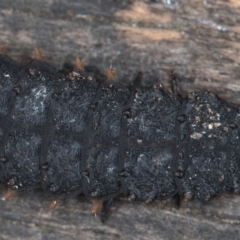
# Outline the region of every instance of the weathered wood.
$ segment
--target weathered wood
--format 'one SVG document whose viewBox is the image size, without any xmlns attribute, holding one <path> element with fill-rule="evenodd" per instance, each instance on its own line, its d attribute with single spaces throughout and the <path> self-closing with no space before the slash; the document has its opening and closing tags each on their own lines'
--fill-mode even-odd
<svg viewBox="0 0 240 240">
<path fill-rule="evenodd" d="M 143 71 L 145 81 L 159 80 L 169 86 L 169 70 L 173 69 L 177 74 L 191 78 L 182 79 L 179 83 L 179 87 L 182 92 L 196 91 L 200 89 L 211 90 L 234 104 L 240 104 L 240 70 L 239 66 L 240 32 L 240 4 L 238 0 L 209 0 L 203 1 L 193 0 L 131 1 L 92 0 L 84 1 L 55 1 L 1 0 L 0 5 L 0 42 L 5 52 L 15 59 L 24 63 L 32 56 L 33 48 L 37 46 L 41 49 L 46 60 L 57 67 L 61 67 L 64 62 L 73 63 L 75 56 L 82 56 L 84 64 L 98 66 L 101 71 L 112 65 L 119 80 L 124 81 L 132 80 L 139 70 Z M 239 226 L 240 218 L 240 196 L 229 195 L 220 200 L 215 200 L 207 204 L 195 203 L 183 203 L 181 209 L 177 210 L 172 202 L 166 204 L 156 203 L 148 206 L 141 204 L 118 200 L 113 204 L 111 216 L 106 224 L 101 224 L 99 220 L 89 214 L 91 206 L 82 199 L 71 199 L 62 203 L 53 211 L 47 211 L 48 197 L 42 192 L 36 192 L 13 197 L 10 201 L 0 203 L 0 239 L 7 239 L 169 239 L 238 239 L 240 232 Z"/>
</svg>

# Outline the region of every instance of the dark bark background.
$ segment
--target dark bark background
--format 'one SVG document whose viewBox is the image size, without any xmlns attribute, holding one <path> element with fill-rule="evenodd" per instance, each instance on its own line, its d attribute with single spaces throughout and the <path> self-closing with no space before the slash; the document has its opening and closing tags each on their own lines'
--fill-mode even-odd
<svg viewBox="0 0 240 240">
<path fill-rule="evenodd" d="M 173 69 L 178 74 L 187 78 L 181 78 L 178 84 L 182 93 L 201 90 L 210 90 L 232 103 L 236 104 L 240 103 L 240 0 L 157 0 L 153 1 L 113 0 L 44 0 L 0 0 L 0 42 L 3 47 L 4 52 L 16 60 L 24 64 L 32 57 L 34 47 L 38 47 L 42 50 L 44 59 L 59 69 L 65 63 L 73 63 L 76 56 L 81 56 L 85 65 L 97 66 L 102 73 L 107 67 L 112 66 L 118 79 L 125 82 L 132 80 L 140 69 L 144 74 L 144 82 L 161 81 L 166 87 L 170 85 L 169 70 Z M 228 195 L 205 204 L 197 202 L 183 203 L 180 209 L 176 209 L 173 201 L 158 202 L 148 206 L 141 204 L 119 199 L 114 202 L 109 220 L 104 224 L 90 214 L 90 204 L 82 199 L 70 199 L 62 203 L 53 211 L 47 211 L 49 199 L 43 192 L 39 191 L 34 193 L 27 193 L 16 196 L 9 200 L 0 202 L 0 239 L 240 239 L 240 196 Z"/>
</svg>

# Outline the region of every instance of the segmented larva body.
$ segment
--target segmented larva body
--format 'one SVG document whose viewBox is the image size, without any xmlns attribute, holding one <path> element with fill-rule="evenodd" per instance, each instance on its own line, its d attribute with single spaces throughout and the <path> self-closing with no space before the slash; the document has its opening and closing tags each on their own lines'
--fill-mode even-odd
<svg viewBox="0 0 240 240">
<path fill-rule="evenodd" d="M 106 210 L 115 196 L 122 195 L 140 201 L 149 202 L 156 199 L 166 199 L 177 195 L 186 200 L 195 199 L 207 201 L 214 197 L 230 191 L 239 192 L 240 187 L 239 132 L 240 114 L 237 108 L 229 105 L 211 93 L 207 92 L 189 94 L 185 99 L 180 98 L 177 93 L 167 93 L 158 85 L 147 87 L 137 84 L 127 87 L 116 81 L 113 74 L 110 81 L 99 82 L 84 73 L 78 60 L 78 67 L 67 75 L 60 75 L 58 71 L 37 57 L 24 67 L 20 67 L 17 63 L 5 55 L 0 54 L 0 181 L 6 184 L 8 191 L 4 199 L 19 191 L 41 188 L 53 199 L 55 204 L 58 200 L 83 194 L 93 204 L 91 213 L 96 213 L 102 204 Z"/>
</svg>

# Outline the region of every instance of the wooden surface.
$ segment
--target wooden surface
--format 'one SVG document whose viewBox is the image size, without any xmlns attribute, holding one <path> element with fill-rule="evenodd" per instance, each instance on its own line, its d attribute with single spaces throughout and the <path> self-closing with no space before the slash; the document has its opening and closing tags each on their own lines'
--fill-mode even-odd
<svg viewBox="0 0 240 240">
<path fill-rule="evenodd" d="M 145 82 L 162 81 L 165 86 L 169 86 L 169 70 L 173 69 L 177 74 L 188 77 L 179 81 L 179 87 L 182 93 L 201 89 L 213 91 L 221 97 L 234 104 L 240 104 L 240 54 L 240 0 L 176 0 L 142 1 L 84 0 L 80 1 L 54 0 L 17 0 L 1 0 L 0 5 L 0 41 L 6 54 L 25 64 L 33 54 L 33 48 L 37 46 L 42 50 L 44 58 L 50 63 L 59 68 L 65 63 L 73 63 L 76 56 L 80 56 L 86 65 L 97 66 L 103 73 L 105 68 L 112 66 L 119 81 L 127 82 L 133 79 L 139 70 L 143 70 Z M 53 211 L 47 211 L 48 198 L 42 191 L 15 196 L 10 201 L 0 201 L 0 239 L 240 239 L 240 196 L 228 195 L 220 199 L 204 204 L 197 202 L 183 203 L 180 209 L 176 209 L 172 201 L 165 203 L 158 202 L 148 206 L 119 199 L 113 203 L 109 220 L 104 224 L 90 214 L 90 205 L 83 199 L 71 199 L 62 203 Z"/>
</svg>

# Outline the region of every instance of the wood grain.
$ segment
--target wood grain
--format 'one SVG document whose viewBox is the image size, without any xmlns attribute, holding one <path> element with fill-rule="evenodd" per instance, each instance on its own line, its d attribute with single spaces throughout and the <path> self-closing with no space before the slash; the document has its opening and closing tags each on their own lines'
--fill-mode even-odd
<svg viewBox="0 0 240 240">
<path fill-rule="evenodd" d="M 32 57 L 34 47 L 38 47 L 42 50 L 44 58 L 59 69 L 65 63 L 73 63 L 76 56 L 81 56 L 85 65 L 97 66 L 103 73 L 107 67 L 112 66 L 119 81 L 127 82 L 133 80 L 139 70 L 143 70 L 145 82 L 161 81 L 166 86 L 170 85 L 169 70 L 173 69 L 178 75 L 187 77 L 179 80 L 179 87 L 182 92 L 187 92 L 201 90 L 210 90 L 232 103 L 240 104 L 240 70 L 239 66 L 240 34 L 240 5 L 238 0 L 179 0 L 139 1 L 87 0 L 77 1 L 57 0 L 34 1 L 26 0 L 1 0 L 0 5 L 0 42 L 5 53 L 24 64 Z M 104 225 L 96 218 L 90 214 L 90 205 L 82 199 L 71 199 L 62 203 L 53 211 L 47 211 L 48 198 L 42 191 L 18 195 L 7 201 L 0 201 L 0 239 L 208 239 L 239 239 L 240 233 L 239 225 L 240 221 L 240 196 L 228 195 L 219 200 L 215 200 L 207 204 L 195 202 L 183 203 L 181 209 L 176 209 L 172 200 L 166 203 L 156 203 L 148 206 L 119 199 L 114 202 L 108 222 Z"/>
</svg>

